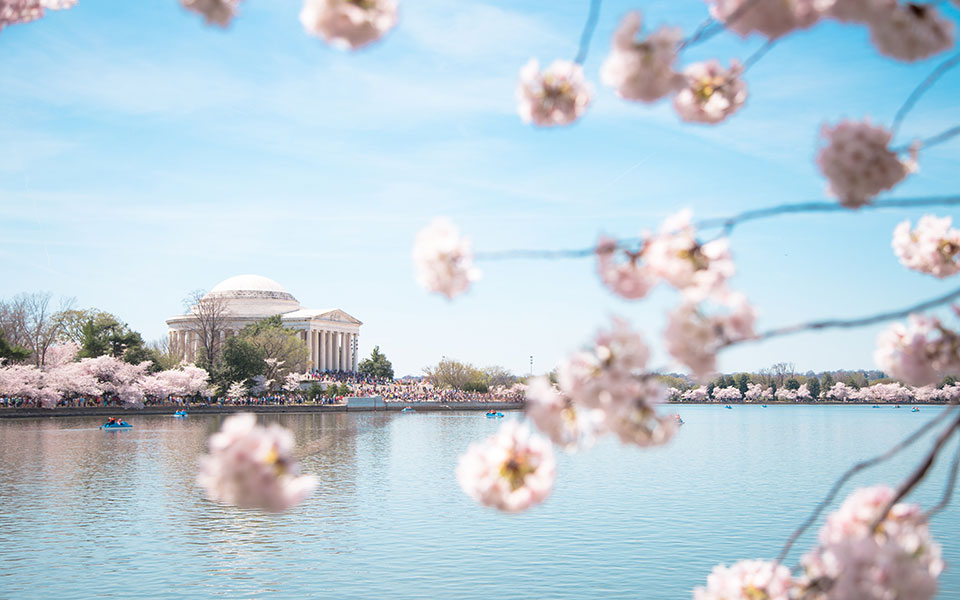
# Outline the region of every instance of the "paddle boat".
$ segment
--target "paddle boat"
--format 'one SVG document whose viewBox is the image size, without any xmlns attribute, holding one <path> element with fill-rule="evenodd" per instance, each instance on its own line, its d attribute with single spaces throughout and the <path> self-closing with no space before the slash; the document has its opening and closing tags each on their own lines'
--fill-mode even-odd
<svg viewBox="0 0 960 600">
<path fill-rule="evenodd" d="M 484 415 L 488 418 L 500 418 L 504 417 L 504 414 L 500 412 L 491 410 L 492 411 L 489 411 Z"/>
<path fill-rule="evenodd" d="M 728 404 L 727 406 L 726 404 L 724 408 L 728 409 L 732 409 L 733 408 L 732 406 Z"/>
<path fill-rule="evenodd" d="M 919 412 L 919 408 L 917 407 L 912 407 L 911 412 Z"/>
<path fill-rule="evenodd" d="M 675 414 L 674 416 L 676 424 L 679 425 L 683 425 L 684 423 L 683 419 L 681 418 L 679 414 Z"/>
<path fill-rule="evenodd" d="M 103 430 L 108 429 L 121 429 L 132 428 L 132 425 L 121 419 L 110 418 L 107 423 L 100 426 L 99 429 Z"/>
<path fill-rule="evenodd" d="M 177 410 L 173 415 L 173 417 L 178 418 L 183 418 L 188 416 L 188 413 L 184 410 Z"/>
<path fill-rule="evenodd" d="M 762 404 L 762 406 L 761 404 L 762 408 L 767 408 L 767 404 Z"/>
<path fill-rule="evenodd" d="M 414 408 L 410 406 L 406 406 L 399 412 L 406 413 L 411 412 L 415 412 L 415 410 Z"/>
</svg>

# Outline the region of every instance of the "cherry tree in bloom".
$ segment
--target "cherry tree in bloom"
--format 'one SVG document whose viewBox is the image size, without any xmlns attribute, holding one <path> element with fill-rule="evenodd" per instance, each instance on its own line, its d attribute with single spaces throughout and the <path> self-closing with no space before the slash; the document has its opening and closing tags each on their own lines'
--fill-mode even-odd
<svg viewBox="0 0 960 600">
<path fill-rule="evenodd" d="M 803 383 L 796 391 L 796 399 L 801 402 L 808 401 L 812 400 L 812 395 L 807 384 Z"/>
<path fill-rule="evenodd" d="M 48 371 L 62 366 L 63 365 L 74 361 L 80 348 L 74 342 L 66 342 L 64 343 L 59 343 L 48 348 L 44 356 L 43 367 Z"/>
<path fill-rule="evenodd" d="M 259 396 L 267 392 L 273 384 L 273 380 L 268 379 L 263 375 L 257 375 L 252 378 L 252 383 L 249 389 L 249 393 L 254 396 Z"/>
<path fill-rule="evenodd" d="M 775 395 L 776 399 L 782 402 L 795 402 L 797 399 L 797 395 L 796 391 L 785 388 L 781 388 L 776 391 Z"/>
<path fill-rule="evenodd" d="M 903 221 L 894 230 L 892 245 L 895 253 L 901 263 L 908 268 L 940 278 L 944 278 L 960 272 L 960 230 L 951 228 L 952 218 L 948 216 L 941 218 L 926 214 L 919 220 L 915 229 L 911 230 L 910 221 Z"/>
<path fill-rule="evenodd" d="M 440 293 L 451 299 L 467 290 L 472 282 L 480 278 L 480 271 L 473 266 L 473 253 L 469 239 L 461 236 L 456 226 L 447 218 L 437 218 L 417 234 L 413 250 L 413 257 L 418 283 L 429 291 Z"/>
<path fill-rule="evenodd" d="M 245 397 L 247 394 L 247 388 L 243 381 L 232 382 L 228 389 L 226 395 L 229 399 L 230 398 L 236 399 Z"/>
<path fill-rule="evenodd" d="M 726 314 L 707 315 L 700 304 L 685 302 L 669 313 L 667 327 L 664 332 L 664 339 L 667 350 L 675 359 L 689 368 L 695 378 L 704 379 L 716 371 L 716 353 L 726 345 L 754 337 L 755 312 L 742 294 L 730 293 L 724 300 L 723 304 L 730 310 Z"/>
<path fill-rule="evenodd" d="M 928 600 L 936 595 L 938 577 L 943 568 L 939 545 L 932 540 L 926 519 L 918 506 L 901 503 L 895 504 L 885 517 L 882 512 L 895 496 L 894 489 L 884 486 L 857 489 L 827 520 L 819 535 L 820 546 L 802 558 L 805 574 L 803 597 L 821 600 L 837 600 L 853 598 L 868 600 Z M 873 524 L 882 518 L 879 526 Z"/>
<path fill-rule="evenodd" d="M 143 400 L 143 393 L 139 383 L 146 375 L 150 362 L 146 361 L 137 365 L 133 365 L 116 358 L 104 355 L 99 357 L 83 359 L 78 363 L 82 371 L 95 378 L 102 393 L 116 396 L 126 405 L 136 407 L 142 406 Z"/>
<path fill-rule="evenodd" d="M 341 49 L 356 50 L 380 39 L 397 24 L 397 4 L 395 0 L 305 0 L 300 15 L 300 21 L 308 33 L 321 37 L 329 44 Z"/>
<path fill-rule="evenodd" d="M 572 61 L 556 60 L 541 73 L 538 59 L 532 59 L 521 69 L 516 91 L 519 113 L 524 122 L 540 126 L 567 125 L 577 120 L 585 111 L 591 101 L 592 94 L 590 86 L 584 76 L 582 67 Z"/>
<path fill-rule="evenodd" d="M 824 126 L 821 132 L 828 144 L 821 149 L 816 159 L 819 167 L 829 181 L 829 193 L 837 197 L 842 205 L 851 208 L 857 208 L 869 203 L 880 192 L 891 189 L 906 177 L 913 169 L 912 161 L 904 161 L 888 147 L 892 137 L 890 132 L 882 127 L 871 125 L 867 119 L 862 122 L 843 121 L 834 127 Z"/>
<path fill-rule="evenodd" d="M 240 0 L 181 0 L 181 4 L 187 9 L 203 16 L 207 24 L 225 27 L 229 24 L 236 14 Z"/>
<path fill-rule="evenodd" d="M 555 477 L 556 464 L 551 444 L 547 439 L 530 432 L 527 427 L 514 421 L 506 421 L 498 432 L 483 442 L 471 444 L 466 453 L 460 456 L 456 472 L 457 479 L 462 489 L 478 503 L 507 512 L 520 512 L 546 499 L 552 490 Z"/>
<path fill-rule="evenodd" d="M 688 122 L 693 122 L 714 124 L 722 121 L 740 109 L 743 105 L 747 97 L 746 85 L 740 77 L 744 69 L 738 61 L 733 60 L 729 69 L 724 69 L 717 60 L 710 60 L 705 62 L 695 63 L 687 67 L 683 73 L 684 84 L 674 97 L 674 106 L 681 119 Z"/>
<path fill-rule="evenodd" d="M 636 37 L 641 27 L 642 17 L 639 12 L 630 12 L 623 18 L 614 35 L 612 52 L 602 64 L 601 79 L 604 84 L 613 88 L 620 97 L 629 100 L 653 102 L 673 92 L 682 82 L 682 78 L 672 69 L 683 34 L 679 28 L 661 27 L 639 42 Z"/>
<path fill-rule="evenodd" d="M 960 335 L 943 327 L 937 318 L 914 314 L 909 317 L 907 325 L 896 323 L 878 336 L 874 359 L 878 366 L 893 377 L 914 385 L 925 385 L 934 383 L 946 374 L 960 374 Z"/>
<path fill-rule="evenodd" d="M 821 18 L 825 0 L 759 0 L 708 0 L 712 16 L 718 20 L 725 23 L 728 29 L 744 37 L 756 32 L 773 39 L 795 30 L 810 27 Z"/>
<path fill-rule="evenodd" d="M 722 565 L 715 566 L 707 580 L 707 586 L 694 588 L 694 600 L 788 600 L 794 585 L 789 568 L 774 562 L 755 560 L 743 560 L 729 567 Z"/>
<path fill-rule="evenodd" d="M 313 491 L 317 484 L 316 477 L 299 474 L 299 464 L 293 453 L 295 440 L 292 432 L 276 424 L 265 427 L 257 425 L 255 415 L 247 413 L 227 417 L 219 431 L 208 439 L 209 454 L 202 456 L 197 480 L 209 499 L 243 508 L 251 508 L 274 512 L 284 511 L 300 503 Z"/>
<path fill-rule="evenodd" d="M 714 390 L 713 395 L 716 400 L 720 402 L 736 402 L 741 400 L 743 396 L 739 389 L 735 387 L 729 386 L 722 388 L 718 388 Z"/>
<path fill-rule="evenodd" d="M 600 415 L 598 411 L 576 406 L 570 398 L 564 395 L 545 377 L 537 377 L 530 382 L 526 390 L 526 399 L 525 410 L 526 414 L 538 429 L 549 437 L 554 444 L 568 451 L 590 444 L 599 426 Z"/>
<path fill-rule="evenodd" d="M 643 255 L 654 272 L 683 293 L 688 299 L 698 301 L 711 295 L 724 295 L 727 279 L 735 273 L 735 268 L 729 249 L 729 242 L 724 237 L 701 245 L 697 239 L 696 230 L 692 223 L 692 211 L 684 210 L 667 218 L 661 226 L 659 232 L 648 241 Z"/>
<path fill-rule="evenodd" d="M 658 381 L 644 373 L 650 353 L 642 335 L 633 331 L 624 319 L 614 318 L 610 331 L 601 331 L 596 335 L 592 349 L 575 353 L 560 363 L 557 370 L 560 392 L 566 396 L 580 409 L 601 411 L 603 430 L 616 434 L 622 442 L 645 446 L 661 444 L 669 440 L 675 430 L 675 419 L 657 414 L 655 406 L 664 400 L 665 389 Z"/>
<path fill-rule="evenodd" d="M 909 3 L 897 4 L 887 10 L 878 11 L 869 22 L 872 42 L 882 54 L 904 61 L 917 61 L 946 50 L 953 46 L 954 40 L 953 24 L 948 20 L 943 18 L 932 4 Z"/>
<path fill-rule="evenodd" d="M 644 298 L 659 280 L 647 263 L 640 261 L 643 252 L 618 251 L 616 241 L 610 238 L 601 238 L 596 248 L 598 273 L 603 283 L 612 291 L 623 298 L 632 299 Z M 619 262 L 616 258 L 618 255 L 623 258 Z"/>
<path fill-rule="evenodd" d="M 829 389 L 828 396 L 842 402 L 846 400 L 850 397 L 851 389 L 845 384 L 841 382 L 837 382 Z"/>
<path fill-rule="evenodd" d="M 707 390 L 702 387 L 696 387 L 684 392 L 681 397 L 684 401 L 701 403 L 707 401 L 709 397 Z"/>
<path fill-rule="evenodd" d="M 58 10 L 70 8 L 76 4 L 76 0 L 0 0 L 0 32 L 7 25 L 26 23 L 42 18 L 47 10 Z"/>
<path fill-rule="evenodd" d="M 21 398 L 33 401 L 45 408 L 55 408 L 60 396 L 55 390 L 50 387 L 45 372 L 32 365 L 22 365 L 17 364 L 0 368 L 0 397 Z"/>
<path fill-rule="evenodd" d="M 747 386 L 748 390 L 744 396 L 747 401 L 756 401 L 764 399 L 768 399 L 772 397 L 772 392 L 771 388 L 766 388 L 760 384 L 748 383 Z"/>
<path fill-rule="evenodd" d="M 283 389 L 288 392 L 295 392 L 300 391 L 300 386 L 302 375 L 298 373 L 289 373 L 284 377 Z"/>
</svg>

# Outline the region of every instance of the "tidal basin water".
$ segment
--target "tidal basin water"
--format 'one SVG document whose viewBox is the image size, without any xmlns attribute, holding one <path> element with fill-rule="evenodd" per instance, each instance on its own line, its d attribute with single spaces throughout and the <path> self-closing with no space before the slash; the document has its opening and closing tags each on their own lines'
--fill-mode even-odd
<svg viewBox="0 0 960 600">
<path fill-rule="evenodd" d="M 453 472 L 458 457 L 468 444 L 492 433 L 501 424 L 478 413 L 353 413 L 262 416 L 293 429 L 299 444 L 318 451 L 303 461 L 303 470 L 321 478 L 318 493 L 288 514 L 270 515 L 218 505 L 204 499 L 194 480 L 197 457 L 224 417 L 126 416 L 134 430 L 99 431 L 100 418 L 0 420 L 0 598 L 497 598 L 687 598 L 717 562 L 773 556 L 841 472 L 855 461 L 883 451 L 942 409 L 846 407 L 673 406 L 687 423 L 668 447 L 645 451 L 606 441 L 578 455 L 559 454 L 557 486 L 546 503 L 524 514 L 507 515 L 475 505 L 458 488 Z M 931 524 L 948 562 L 939 597 L 960 599 L 960 506 L 957 500 Z M 914 452 L 859 476 L 854 484 L 897 483 L 932 441 L 925 438 Z M 910 497 L 928 506 L 938 500 L 955 445 L 951 443 L 926 484 Z M 810 546 L 812 534 L 801 540 L 800 549 Z"/>
</svg>

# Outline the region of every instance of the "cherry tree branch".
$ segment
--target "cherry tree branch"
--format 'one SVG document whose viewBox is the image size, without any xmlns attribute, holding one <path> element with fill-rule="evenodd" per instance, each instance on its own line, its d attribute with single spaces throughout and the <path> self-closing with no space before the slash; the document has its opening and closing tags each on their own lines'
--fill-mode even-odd
<svg viewBox="0 0 960 600">
<path fill-rule="evenodd" d="M 737 21 L 749 10 L 761 0 L 747 0 L 731 13 L 725 21 L 719 21 L 711 17 L 704 21 L 694 32 L 691 36 L 682 41 L 677 48 L 678 53 L 689 47 L 707 40 L 724 30 Z"/>
<path fill-rule="evenodd" d="M 601 5 L 601 0 L 591 0 L 588 17 L 581 34 L 578 51 L 574 61 L 578 64 L 582 65 L 587 57 L 591 40 L 596 27 L 599 16 Z"/>
<path fill-rule="evenodd" d="M 929 510 L 925 515 L 928 520 L 948 506 L 951 500 L 960 467 L 960 444 L 959 442 L 955 453 L 947 483 L 946 483 L 943 496 L 940 502 Z"/>
<path fill-rule="evenodd" d="M 918 144 L 920 149 L 928 148 L 947 141 L 960 134 L 960 126 L 955 126 L 928 138 L 919 141 Z M 893 149 L 894 151 L 901 152 L 909 149 L 910 144 L 909 144 Z"/>
<path fill-rule="evenodd" d="M 794 532 L 788 540 L 776 560 L 779 563 L 783 561 L 796 541 L 818 518 L 825 508 L 831 504 L 845 483 L 859 472 L 883 462 L 891 458 L 914 443 L 937 425 L 957 406 L 956 402 L 952 402 L 945 411 L 919 428 L 893 447 L 882 454 L 855 464 L 845 472 L 833 485 L 826 496 L 815 508 L 813 512 Z"/>
<path fill-rule="evenodd" d="M 926 91 L 930 89 L 939 78 L 960 63 L 960 53 L 957 53 L 936 67 L 927 78 L 916 87 L 907 98 L 895 114 L 891 127 L 892 136 L 896 135 L 903 121 L 906 116 Z"/>
<path fill-rule="evenodd" d="M 743 73 L 745 73 L 765 55 L 775 45 L 778 40 L 776 39 L 770 39 L 743 61 Z"/>
</svg>

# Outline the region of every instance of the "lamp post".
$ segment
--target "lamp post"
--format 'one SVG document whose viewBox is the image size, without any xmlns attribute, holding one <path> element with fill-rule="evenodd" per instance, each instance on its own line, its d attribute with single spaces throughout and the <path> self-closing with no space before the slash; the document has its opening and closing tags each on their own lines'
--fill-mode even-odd
<svg viewBox="0 0 960 600">
<path fill-rule="evenodd" d="M 530 355 L 530 361 L 529 374 L 532 378 L 533 372 L 533 355 Z"/>
</svg>

